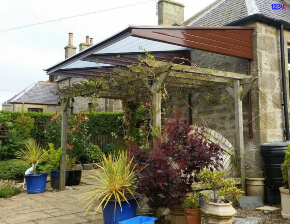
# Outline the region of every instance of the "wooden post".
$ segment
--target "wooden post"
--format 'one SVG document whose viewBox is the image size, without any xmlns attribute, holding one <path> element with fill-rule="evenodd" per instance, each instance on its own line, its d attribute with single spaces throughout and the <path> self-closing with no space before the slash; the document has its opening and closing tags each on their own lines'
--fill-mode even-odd
<svg viewBox="0 0 290 224">
<path fill-rule="evenodd" d="M 246 191 L 245 190 L 245 169 L 244 150 L 244 144 L 243 127 L 242 98 L 241 100 L 242 89 L 240 85 L 240 80 L 234 80 L 234 89 L 235 109 L 235 129 L 236 139 L 235 143 L 236 147 L 236 150 L 239 150 L 240 154 L 240 162 L 241 174 L 241 178 L 242 190 Z"/>
<path fill-rule="evenodd" d="M 161 130 L 161 105 L 162 97 L 161 88 L 165 80 L 169 73 L 168 70 L 172 67 L 168 67 L 165 71 L 167 72 L 160 73 L 159 79 L 157 79 L 151 88 L 151 91 L 153 95 L 152 109 L 153 111 L 153 130 L 155 130 L 155 132 L 158 128 L 160 132 Z M 156 139 L 154 139 L 153 142 L 153 148 L 155 148 L 157 144 L 156 143 Z"/>
<path fill-rule="evenodd" d="M 192 99 L 192 94 L 190 94 L 192 93 L 188 94 L 188 111 L 189 115 L 188 120 L 188 122 L 191 126 L 193 124 L 192 117 L 192 101 L 191 103 Z"/>
<path fill-rule="evenodd" d="M 153 129 L 156 130 L 157 128 L 161 128 L 161 100 L 162 98 L 161 91 L 157 92 L 154 92 L 153 95 L 153 101 L 152 105 L 153 113 Z"/>
<path fill-rule="evenodd" d="M 61 109 L 62 113 L 62 117 L 61 134 L 61 147 L 63 148 L 63 152 L 61 157 L 60 166 L 60 176 L 59 189 L 60 191 L 64 191 L 65 189 L 65 178 L 66 164 L 66 160 L 67 142 L 67 107 L 69 99 L 66 99 L 66 101 L 62 103 Z"/>
</svg>

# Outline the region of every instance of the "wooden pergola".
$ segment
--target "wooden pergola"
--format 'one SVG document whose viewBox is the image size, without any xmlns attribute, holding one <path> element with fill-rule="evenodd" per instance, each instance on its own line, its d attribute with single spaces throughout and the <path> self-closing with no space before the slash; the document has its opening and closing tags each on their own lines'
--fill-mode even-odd
<svg viewBox="0 0 290 224">
<path fill-rule="evenodd" d="M 152 96 L 153 128 L 161 127 L 161 112 L 162 86 L 166 86 L 182 88 L 189 88 L 193 85 L 199 87 L 216 84 L 224 85 L 229 94 L 234 98 L 235 106 L 235 130 L 236 142 L 235 149 L 239 151 L 241 172 L 242 188 L 245 189 L 245 172 L 244 149 L 243 124 L 242 101 L 249 91 L 254 80 L 251 75 L 242 74 L 194 66 L 190 66 L 190 48 L 194 48 L 248 59 L 252 59 L 253 55 L 252 48 L 252 28 L 238 27 L 201 28 L 191 27 L 129 27 L 129 28 L 110 38 L 46 70 L 51 75 L 59 75 L 71 77 L 79 77 L 96 80 L 107 78 L 107 82 L 110 87 L 98 89 L 87 82 L 79 83 L 60 89 L 55 93 L 64 99 L 61 106 L 62 115 L 61 146 L 64 148 L 61 163 L 60 172 L 60 190 L 65 190 L 65 164 L 67 141 L 67 106 L 70 98 L 78 96 L 86 96 L 95 95 L 100 98 L 121 99 L 125 99 L 133 97 L 140 97 L 140 94 L 131 92 L 127 89 L 121 89 L 111 83 L 110 76 L 119 81 L 123 79 L 131 83 L 137 89 L 148 89 Z M 135 52 L 119 52 L 113 48 L 113 53 L 102 52 L 106 48 L 121 41 L 131 36 L 137 36 L 141 38 L 164 42 L 189 48 L 176 51 L 149 51 L 156 59 L 142 59 L 142 65 L 144 70 L 140 71 L 138 63 L 138 54 Z M 100 63 L 107 63 L 108 66 L 87 67 L 71 69 L 64 69 L 64 67 L 79 60 L 90 61 L 95 61 L 97 58 Z M 154 76 L 154 82 L 148 83 L 149 76 Z M 228 83 L 233 83 L 233 87 L 229 87 Z M 151 74 L 146 73 L 146 68 Z"/>
</svg>

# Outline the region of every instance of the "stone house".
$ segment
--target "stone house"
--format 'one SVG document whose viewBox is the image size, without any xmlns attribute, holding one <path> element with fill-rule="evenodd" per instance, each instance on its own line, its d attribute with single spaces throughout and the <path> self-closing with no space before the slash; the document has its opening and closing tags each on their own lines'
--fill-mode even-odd
<svg viewBox="0 0 290 224">
<path fill-rule="evenodd" d="M 54 113 L 60 110 L 58 105 L 57 107 L 58 101 L 58 97 L 51 92 L 58 89 L 57 83 L 46 81 L 47 82 L 41 81 L 35 83 L 28 87 L 24 90 L 19 93 L 2 104 L 2 109 L 9 111 L 22 111 L 22 109 L 25 111 L 30 111 L 48 113 Z"/>
<path fill-rule="evenodd" d="M 173 55 L 187 58 L 191 63 L 200 67 L 251 75 L 256 79 L 252 88 L 243 101 L 243 112 L 246 177 L 259 177 L 263 176 L 259 144 L 272 141 L 283 141 L 289 138 L 288 104 L 289 95 L 290 45 L 290 6 L 289 1 L 273 0 L 272 4 L 286 4 L 286 10 L 272 10 L 271 4 L 266 0 L 218 0 L 200 12 L 185 21 L 183 15 L 184 5 L 170 0 L 159 0 L 158 7 L 159 25 L 184 25 L 177 28 L 176 27 L 163 28 L 166 32 L 166 37 L 159 37 L 160 33 L 153 31 L 149 36 L 150 28 L 138 28 L 145 32 L 139 35 L 140 39 L 135 36 L 128 36 L 126 33 L 129 28 L 108 39 L 103 41 L 52 67 L 47 70 L 49 75 L 62 74 L 68 74 L 67 66 L 79 66 L 88 71 L 97 73 L 95 68 L 88 70 L 89 65 L 84 63 L 90 63 L 97 57 L 101 63 L 107 64 L 108 68 L 115 63 L 121 66 L 121 61 L 113 61 L 106 57 L 121 54 L 131 58 L 141 53 L 137 48 L 138 44 L 154 55 L 157 60 L 171 60 Z M 229 95 L 229 89 L 219 89 L 216 84 L 210 87 L 186 90 L 182 96 L 172 96 L 171 101 L 176 102 L 175 107 L 183 109 L 184 115 L 191 123 L 206 123 L 207 127 L 219 133 L 235 146 L 235 122 L 234 103 L 230 101 L 223 101 L 224 96 Z M 248 48 L 246 44 L 248 37 L 239 32 L 231 30 L 230 26 L 240 28 L 252 27 L 251 45 L 252 53 L 251 57 L 239 57 L 234 55 L 244 55 L 246 52 L 240 51 L 241 47 Z M 75 68 L 69 74 L 74 77 L 90 74 Z M 203 28 L 207 34 L 203 35 L 198 27 L 216 27 L 213 33 L 211 29 Z M 201 44 L 202 40 L 211 40 L 212 44 L 209 48 L 205 43 Z M 185 32 L 189 27 L 195 27 L 192 35 Z M 223 53 L 229 45 L 233 47 L 231 52 Z M 187 40 L 185 34 L 193 38 L 185 43 L 181 40 Z M 224 35 L 230 33 L 236 37 L 231 39 Z M 174 36 L 177 29 L 180 36 Z M 232 44 L 224 45 L 227 40 Z M 286 80 L 282 78 L 282 72 L 285 76 Z M 193 44 L 197 47 L 187 47 Z M 116 46 L 123 46 L 123 48 L 116 48 Z"/>
</svg>

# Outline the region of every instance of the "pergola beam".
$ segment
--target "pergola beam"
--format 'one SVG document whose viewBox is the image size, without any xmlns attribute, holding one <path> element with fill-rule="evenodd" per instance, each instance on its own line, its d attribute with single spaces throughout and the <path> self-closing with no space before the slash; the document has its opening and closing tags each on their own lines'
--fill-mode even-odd
<svg viewBox="0 0 290 224">
<path fill-rule="evenodd" d="M 175 64 L 172 63 L 172 70 L 175 71 L 179 72 L 195 74 L 200 75 L 205 75 L 209 76 L 216 77 L 231 79 L 235 79 L 242 80 L 251 79 L 252 77 L 253 76 L 238 73 L 222 71 L 217 70 L 208 68 L 203 68 L 191 66 Z M 148 61 L 147 59 L 143 61 L 149 66 L 152 67 L 159 67 L 168 64 L 168 62 L 164 62 L 149 60 Z M 208 79 L 210 82 L 209 78 Z"/>
</svg>

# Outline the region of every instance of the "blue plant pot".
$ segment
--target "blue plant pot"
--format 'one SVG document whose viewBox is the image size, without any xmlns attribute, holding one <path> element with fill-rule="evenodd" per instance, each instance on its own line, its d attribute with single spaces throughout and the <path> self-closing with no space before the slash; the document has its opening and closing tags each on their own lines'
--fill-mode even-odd
<svg viewBox="0 0 290 224">
<path fill-rule="evenodd" d="M 132 218 L 136 217 L 137 204 L 134 198 L 128 200 L 129 204 L 125 201 L 121 201 L 122 208 L 122 212 L 120 206 L 117 201 L 116 208 L 116 212 L 115 209 L 115 200 L 110 200 L 106 206 L 103 210 L 103 216 L 104 224 L 119 224 L 119 222 Z"/>
<path fill-rule="evenodd" d="M 27 186 L 27 190 L 28 194 L 32 194 L 41 193 L 46 191 L 46 185 L 47 173 L 38 173 L 34 175 L 32 174 L 25 175 L 25 178 Z"/>
</svg>

